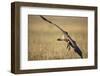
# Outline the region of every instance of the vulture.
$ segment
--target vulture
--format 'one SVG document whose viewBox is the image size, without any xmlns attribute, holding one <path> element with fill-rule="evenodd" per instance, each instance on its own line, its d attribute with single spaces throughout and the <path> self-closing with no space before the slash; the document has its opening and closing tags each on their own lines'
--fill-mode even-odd
<svg viewBox="0 0 100 76">
<path fill-rule="evenodd" d="M 76 41 L 72 39 L 70 35 L 69 36 L 68 32 L 65 31 L 56 24 L 50 21 L 46 18 L 41 15 L 39 16 L 45 21 L 53 25 L 59 29 L 63 34 L 63 37 L 62 38 L 58 38 L 57 41 L 65 41 L 67 44 L 66 48 L 69 50 L 71 49 L 69 48 L 73 48 L 73 49 L 75 52 L 76 53 L 81 57 L 79 58 L 83 58 L 82 52 L 78 45 L 77 45 Z"/>
</svg>

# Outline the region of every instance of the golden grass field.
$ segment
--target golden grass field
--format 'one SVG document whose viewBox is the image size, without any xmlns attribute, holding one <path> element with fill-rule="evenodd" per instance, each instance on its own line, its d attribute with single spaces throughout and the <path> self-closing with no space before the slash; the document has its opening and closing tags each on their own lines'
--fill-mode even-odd
<svg viewBox="0 0 100 76">
<path fill-rule="evenodd" d="M 59 59 L 75 59 L 80 58 L 77 53 L 74 52 L 72 48 L 68 51 L 66 48 L 66 42 L 62 41 L 57 41 L 57 38 L 60 38 L 63 34 L 60 30 L 53 25 L 45 21 L 39 16 L 29 15 L 28 18 L 28 60 L 50 60 L 54 59 L 52 60 Z M 88 44 L 87 42 L 88 38 L 88 24 L 87 17 L 71 17 L 65 16 L 67 17 L 59 16 L 43 16 L 54 23 L 58 25 L 63 29 L 68 32 L 70 36 L 71 36 L 73 40 L 74 39 L 82 51 L 83 55 L 83 58 L 87 58 L 88 56 L 88 49 L 87 51 L 88 47 L 87 48 Z"/>
</svg>

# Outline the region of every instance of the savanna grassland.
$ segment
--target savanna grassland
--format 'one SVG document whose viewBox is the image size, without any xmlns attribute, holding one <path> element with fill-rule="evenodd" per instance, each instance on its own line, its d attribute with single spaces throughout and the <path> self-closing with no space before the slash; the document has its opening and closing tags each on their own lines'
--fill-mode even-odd
<svg viewBox="0 0 100 76">
<path fill-rule="evenodd" d="M 66 42 L 62 41 L 57 41 L 57 39 L 61 37 L 63 34 L 60 30 L 53 25 L 43 20 L 40 16 L 30 15 L 28 17 L 28 60 L 50 60 L 55 59 L 53 60 L 58 59 L 76 59 L 81 57 L 76 53 L 74 52 L 72 48 L 69 50 L 66 49 Z M 77 44 L 80 48 L 82 50 L 83 58 L 87 58 L 88 56 L 88 46 L 87 48 L 88 44 L 88 24 L 87 17 L 71 17 L 65 16 L 67 17 L 59 16 L 43 16 L 46 18 L 59 26 L 64 30 L 67 31 L 72 38 L 73 39 L 75 40 Z"/>
</svg>

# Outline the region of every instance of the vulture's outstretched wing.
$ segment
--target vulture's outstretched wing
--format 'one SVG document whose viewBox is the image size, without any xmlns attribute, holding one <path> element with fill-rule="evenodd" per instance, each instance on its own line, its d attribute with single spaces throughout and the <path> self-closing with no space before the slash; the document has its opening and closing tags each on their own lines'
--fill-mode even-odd
<svg viewBox="0 0 100 76">
<path fill-rule="evenodd" d="M 46 21 L 50 23 L 51 24 L 52 24 L 62 31 L 64 34 L 65 32 L 65 31 L 57 25 L 53 23 L 44 17 L 40 15 L 41 18 Z"/>
</svg>

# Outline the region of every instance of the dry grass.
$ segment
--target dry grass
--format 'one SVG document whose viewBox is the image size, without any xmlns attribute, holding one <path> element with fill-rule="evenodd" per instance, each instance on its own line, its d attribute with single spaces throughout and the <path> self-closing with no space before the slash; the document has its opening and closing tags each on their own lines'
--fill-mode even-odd
<svg viewBox="0 0 100 76">
<path fill-rule="evenodd" d="M 46 60 L 50 59 L 48 60 L 57 59 L 70 59 L 81 58 L 73 51 L 72 47 L 69 51 L 66 49 L 66 42 L 61 41 L 57 41 L 57 38 L 61 37 L 63 33 L 61 31 L 51 24 L 50 24 L 47 22 L 46 22 L 39 17 L 40 16 L 35 16 L 29 15 L 28 18 L 29 18 L 28 25 L 29 26 L 28 29 L 28 60 Z M 76 41 L 82 51 L 84 59 L 85 58 L 89 57 L 88 56 L 87 43 L 87 18 L 79 17 L 59 17 L 49 16 L 45 16 L 47 19 L 57 24 L 66 31 L 69 32 L 70 36 Z"/>
</svg>

